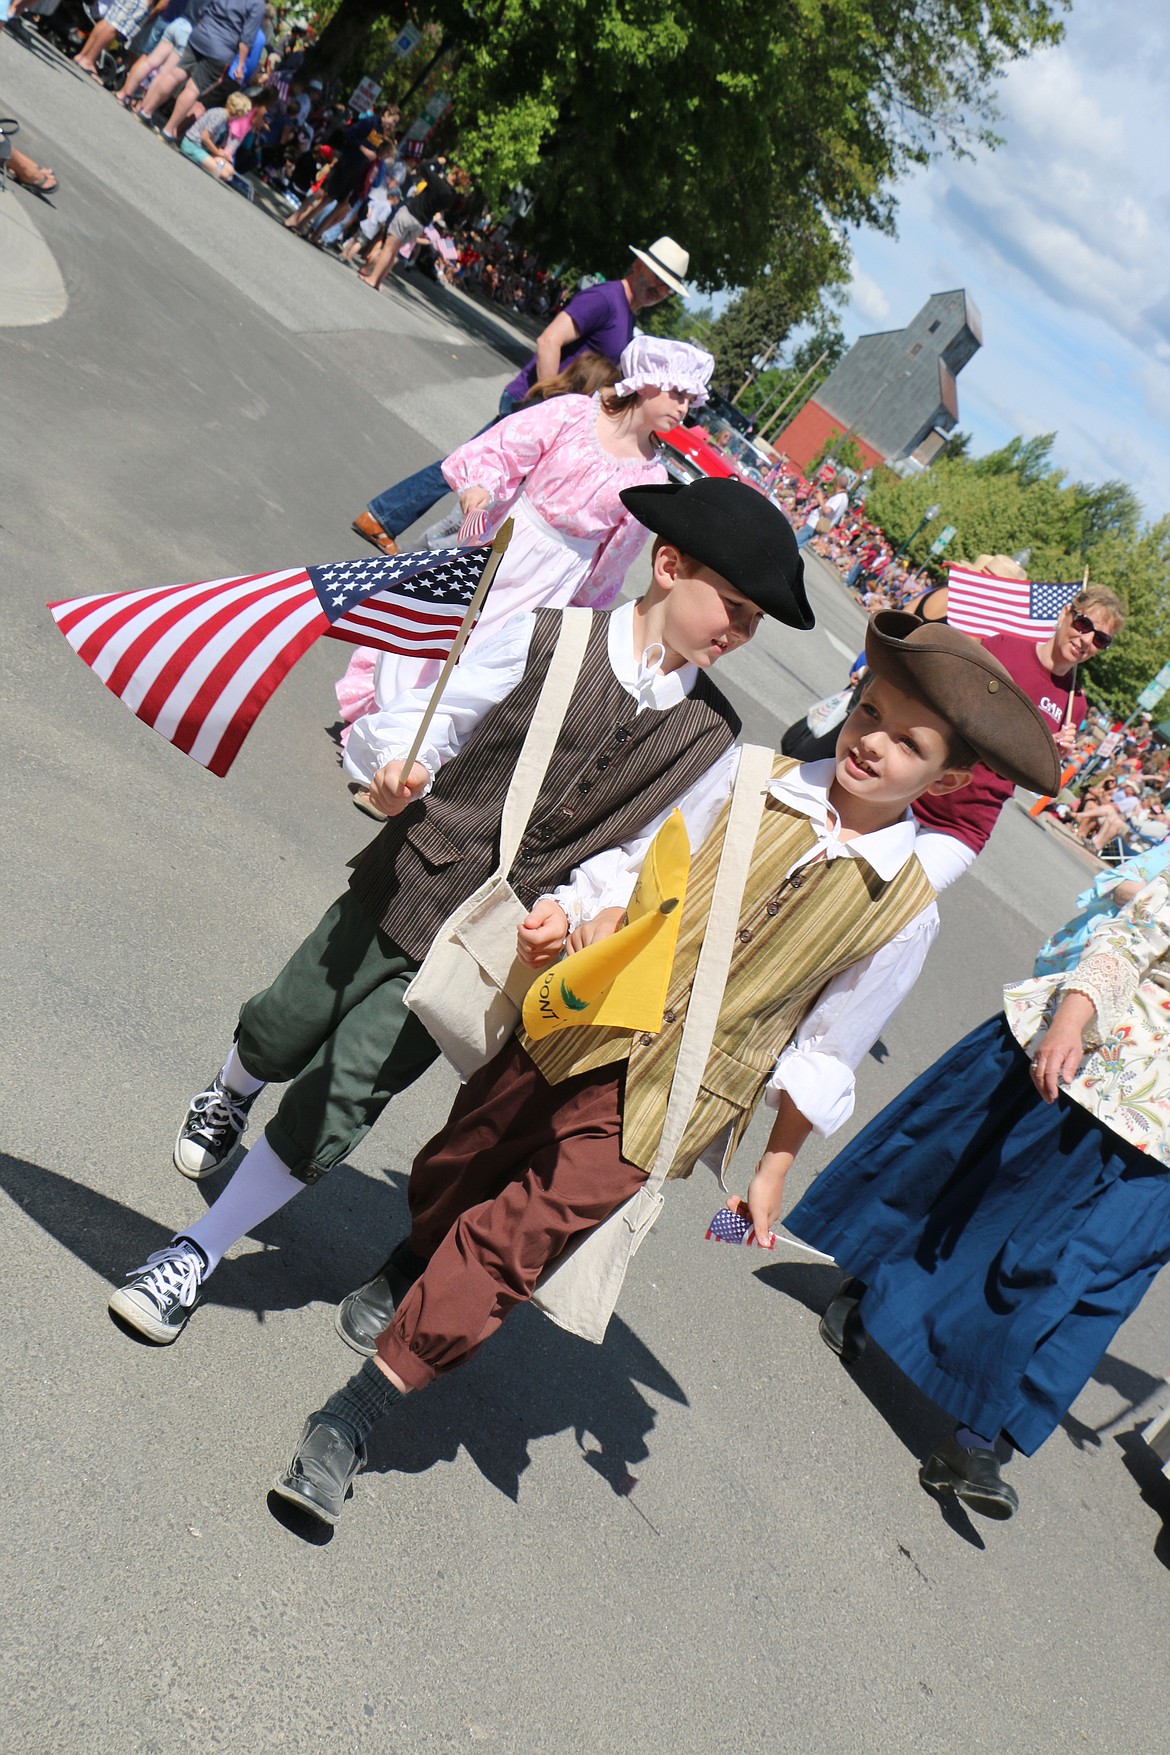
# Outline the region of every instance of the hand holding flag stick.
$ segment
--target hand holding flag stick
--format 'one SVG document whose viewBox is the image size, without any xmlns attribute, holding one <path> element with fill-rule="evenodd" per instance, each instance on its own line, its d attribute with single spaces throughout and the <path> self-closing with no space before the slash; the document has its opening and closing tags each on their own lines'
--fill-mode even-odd
<svg viewBox="0 0 1170 1755">
<path fill-rule="evenodd" d="M 1069 691 L 1064 725 L 1065 729 L 1071 724 L 1076 691 L 1077 675 L 1077 666 L 1074 665 L 1069 686 Z M 1084 571 L 1081 593 L 1087 590 L 1089 582 L 1089 569 L 1087 564 Z"/>
</svg>

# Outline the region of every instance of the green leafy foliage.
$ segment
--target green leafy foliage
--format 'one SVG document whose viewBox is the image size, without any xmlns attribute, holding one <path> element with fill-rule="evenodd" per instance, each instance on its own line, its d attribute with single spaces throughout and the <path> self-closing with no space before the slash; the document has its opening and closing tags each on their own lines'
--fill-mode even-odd
<svg viewBox="0 0 1170 1755">
<path fill-rule="evenodd" d="M 442 77 L 453 98 L 452 141 L 490 203 L 501 209 L 518 182 L 537 197 L 523 234 L 553 263 L 567 260 L 611 275 L 620 269 L 627 246 L 670 232 L 690 249 L 694 281 L 705 288 L 750 285 L 766 272 L 783 310 L 811 311 L 811 292 L 831 275 L 841 225 L 869 223 L 892 230 L 895 180 L 908 166 L 992 137 L 994 79 L 1012 59 L 1060 38 L 1066 0 L 725 0 L 716 6 L 654 0 L 429 0 L 424 12 L 450 46 Z M 335 64 L 334 38 L 351 58 L 376 0 L 341 0 L 317 51 L 325 63 Z"/>
<path fill-rule="evenodd" d="M 844 428 L 833 428 L 808 464 L 805 474 L 811 479 L 822 465 L 831 458 L 837 466 L 847 468 L 860 475 L 865 465 L 863 456 L 854 439 L 845 435 Z"/>
</svg>

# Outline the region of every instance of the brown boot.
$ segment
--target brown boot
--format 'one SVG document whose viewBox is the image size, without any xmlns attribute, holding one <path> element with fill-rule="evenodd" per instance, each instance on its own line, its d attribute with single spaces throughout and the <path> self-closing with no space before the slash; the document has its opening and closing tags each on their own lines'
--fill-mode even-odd
<svg viewBox="0 0 1170 1755">
<path fill-rule="evenodd" d="M 352 523 L 353 530 L 385 554 L 391 556 L 396 555 L 399 551 L 394 539 L 367 510 L 359 515 Z"/>
</svg>

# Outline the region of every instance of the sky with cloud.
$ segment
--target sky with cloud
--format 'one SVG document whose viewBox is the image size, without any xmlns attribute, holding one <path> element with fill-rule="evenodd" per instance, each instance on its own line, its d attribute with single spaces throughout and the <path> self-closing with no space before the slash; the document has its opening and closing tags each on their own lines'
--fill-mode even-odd
<svg viewBox="0 0 1170 1755">
<path fill-rule="evenodd" d="M 983 315 L 984 345 L 959 377 L 960 427 L 973 433 L 976 452 L 995 448 L 1017 433 L 1057 432 L 1056 461 L 1078 479 L 1130 481 L 1151 519 L 1170 513 L 1170 108 L 1165 101 L 1165 70 L 1170 52 L 1170 9 L 1126 0 L 1076 0 L 1062 45 L 1013 65 L 998 89 L 1002 146 L 994 152 L 979 148 L 970 161 L 945 160 L 907 179 L 900 191 L 897 238 L 865 232 L 853 236 L 854 275 L 843 319 L 847 337 L 904 325 L 931 292 L 964 286 Z"/>
</svg>

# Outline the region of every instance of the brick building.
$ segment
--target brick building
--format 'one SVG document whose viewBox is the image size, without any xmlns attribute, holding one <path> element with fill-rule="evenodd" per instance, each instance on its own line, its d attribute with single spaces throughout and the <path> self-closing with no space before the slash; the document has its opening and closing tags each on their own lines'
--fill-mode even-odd
<svg viewBox="0 0 1170 1755">
<path fill-rule="evenodd" d="M 776 436 L 774 443 L 803 468 L 832 433 L 848 433 L 863 456 L 865 468 L 909 458 L 928 466 L 958 423 L 957 375 L 982 344 L 981 317 L 969 295 L 962 289 L 933 294 L 905 329 L 861 336 L 791 422 Z"/>
</svg>

